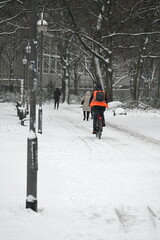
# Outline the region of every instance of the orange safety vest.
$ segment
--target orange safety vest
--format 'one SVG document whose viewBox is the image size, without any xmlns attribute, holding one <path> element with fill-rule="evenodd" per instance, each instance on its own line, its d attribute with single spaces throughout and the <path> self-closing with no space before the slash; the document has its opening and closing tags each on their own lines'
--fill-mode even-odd
<svg viewBox="0 0 160 240">
<path fill-rule="evenodd" d="M 100 92 L 98 91 L 94 91 L 93 96 L 93 98 L 90 104 L 90 108 L 91 107 L 97 106 L 108 107 L 108 105 L 105 100 L 101 102 L 96 101 L 96 96 L 97 92 Z M 103 91 L 99 91 L 102 92 L 105 94 L 105 92 Z"/>
</svg>

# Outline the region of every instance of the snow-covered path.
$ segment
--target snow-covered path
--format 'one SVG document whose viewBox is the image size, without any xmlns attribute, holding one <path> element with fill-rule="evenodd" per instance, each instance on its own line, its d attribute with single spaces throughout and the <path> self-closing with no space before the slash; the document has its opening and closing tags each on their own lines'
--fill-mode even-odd
<svg viewBox="0 0 160 240">
<path fill-rule="evenodd" d="M 38 135 L 38 159 L 39 163 L 38 180 L 38 204 L 39 212 L 35 213 L 25 208 L 26 168 L 26 147 L 28 128 L 20 126 L 13 106 L 5 104 L 0 109 L 1 113 L 0 128 L 1 136 L 0 145 L 2 156 L 0 163 L 0 180 L 3 184 L 0 189 L 1 203 L 0 209 L 2 213 L 0 219 L 0 235 L 3 236 L 2 240 L 21 239 L 54 240 L 117 240 L 158 240 L 160 236 L 160 209 L 159 205 L 160 197 L 160 138 L 150 130 L 154 121 L 153 128 L 157 127 L 155 132 L 160 130 L 160 115 L 154 114 L 145 116 L 141 114 L 113 117 L 111 113 L 106 111 L 106 124 L 101 141 L 91 134 L 92 128 L 92 121 L 82 121 L 82 109 L 75 105 L 61 105 L 59 110 L 54 110 L 52 104 L 44 105 L 43 110 L 43 135 Z M 8 152 L 6 143 L 10 148 Z"/>
</svg>

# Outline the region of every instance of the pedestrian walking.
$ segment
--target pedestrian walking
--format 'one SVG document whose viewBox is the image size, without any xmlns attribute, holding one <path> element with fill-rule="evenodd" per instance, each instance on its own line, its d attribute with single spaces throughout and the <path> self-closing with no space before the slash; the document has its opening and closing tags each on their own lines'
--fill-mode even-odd
<svg viewBox="0 0 160 240">
<path fill-rule="evenodd" d="M 83 101 L 82 99 L 82 103 L 83 107 L 82 105 L 83 111 L 83 120 L 87 119 L 86 120 L 88 121 L 89 120 L 89 116 L 91 111 L 91 107 L 89 106 L 90 102 L 90 99 L 91 95 L 90 91 L 87 91 L 84 96 Z"/>
<path fill-rule="evenodd" d="M 61 94 L 60 90 L 58 89 L 60 88 L 56 88 L 54 92 L 54 109 L 58 109 L 59 107 L 59 102 Z"/>
</svg>

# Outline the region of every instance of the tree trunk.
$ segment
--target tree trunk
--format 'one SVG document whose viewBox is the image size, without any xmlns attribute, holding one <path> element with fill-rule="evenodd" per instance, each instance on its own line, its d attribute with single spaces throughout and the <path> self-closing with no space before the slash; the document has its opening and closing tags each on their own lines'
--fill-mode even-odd
<svg viewBox="0 0 160 240">
<path fill-rule="evenodd" d="M 159 77 L 158 85 L 157 98 L 160 99 L 160 75 Z"/>
<path fill-rule="evenodd" d="M 108 54 L 108 62 L 106 64 L 106 68 L 105 66 L 106 71 L 106 75 L 105 84 L 106 92 L 108 97 L 108 101 L 111 101 L 109 102 L 113 101 L 113 85 L 112 87 L 113 82 L 113 78 L 112 63 L 112 38 L 109 38 L 107 42 L 107 46 L 110 52 L 110 54 Z"/>
<path fill-rule="evenodd" d="M 158 83 L 157 94 L 157 98 L 160 99 L 160 63 L 159 65 L 158 78 Z"/>
<path fill-rule="evenodd" d="M 134 87 L 133 98 L 134 100 L 138 100 L 139 98 L 139 94 L 140 80 L 142 73 L 143 63 L 143 61 L 140 54 L 137 64 L 137 71 L 134 81 Z"/>
<path fill-rule="evenodd" d="M 144 63 L 143 59 L 143 55 L 145 55 L 146 50 L 148 42 L 148 36 L 144 36 L 146 37 L 142 40 L 140 51 L 139 50 L 139 55 L 137 63 L 137 71 L 134 81 L 134 89 L 133 98 L 134 100 L 138 100 L 139 98 L 139 93 L 140 81 L 142 73 L 143 67 L 143 63 Z M 146 33 L 148 30 L 147 28 Z"/>
<path fill-rule="evenodd" d="M 96 82 L 100 83 L 102 87 L 103 91 L 104 89 L 104 85 L 102 77 L 101 67 L 100 64 L 100 60 L 96 57 L 94 57 L 94 61 L 95 69 Z"/>
<path fill-rule="evenodd" d="M 74 82 L 74 93 L 77 97 L 78 95 L 78 81 L 76 79 Z"/>
<path fill-rule="evenodd" d="M 108 71 L 108 66 L 106 66 L 106 73 L 105 86 L 105 90 L 107 94 L 107 97 L 109 102 L 113 101 L 113 94 L 112 79 L 112 71 Z"/>
<path fill-rule="evenodd" d="M 62 83 L 62 103 L 66 102 L 65 101 L 65 89 L 66 87 L 65 82 L 65 78 L 63 76 Z"/>
<path fill-rule="evenodd" d="M 69 76 L 67 75 L 65 79 L 65 87 L 66 85 L 65 90 L 65 102 L 69 104 Z"/>
</svg>

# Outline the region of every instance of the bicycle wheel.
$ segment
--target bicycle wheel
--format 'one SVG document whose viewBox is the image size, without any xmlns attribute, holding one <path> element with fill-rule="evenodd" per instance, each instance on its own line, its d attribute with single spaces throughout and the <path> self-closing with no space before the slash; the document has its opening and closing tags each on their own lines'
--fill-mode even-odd
<svg viewBox="0 0 160 240">
<path fill-rule="evenodd" d="M 97 128 L 96 137 L 100 139 L 101 139 L 103 127 L 102 123 L 102 119 L 100 118 L 98 118 L 97 121 Z"/>
<path fill-rule="evenodd" d="M 99 119 L 97 117 L 96 126 L 96 136 L 98 139 L 99 135 Z"/>
<path fill-rule="evenodd" d="M 98 138 L 101 139 L 103 129 L 102 120 L 103 119 L 99 119 L 99 134 Z"/>
</svg>

